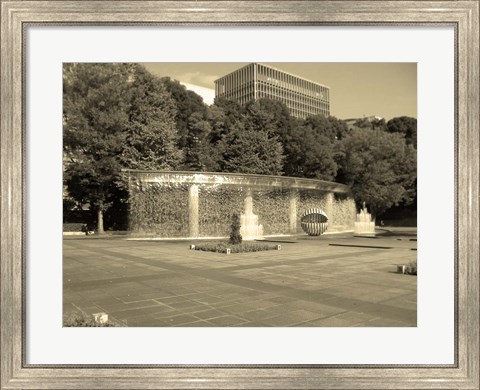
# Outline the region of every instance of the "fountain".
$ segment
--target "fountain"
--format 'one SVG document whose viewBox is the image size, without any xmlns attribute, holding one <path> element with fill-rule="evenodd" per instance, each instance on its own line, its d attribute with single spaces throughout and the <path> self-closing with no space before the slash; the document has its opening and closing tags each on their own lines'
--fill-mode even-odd
<svg viewBox="0 0 480 390">
<path fill-rule="evenodd" d="M 134 235 L 160 238 L 179 238 L 228 237 L 230 233 L 231 217 L 233 213 L 240 215 L 241 233 L 245 240 L 263 237 L 299 234 L 306 223 L 319 223 L 326 225 L 326 221 L 316 220 L 314 216 L 304 217 L 303 211 L 318 208 L 325 211 L 328 216 L 328 232 L 353 232 L 356 211 L 350 187 L 339 183 L 293 177 L 232 173 L 124 170 L 129 187 L 129 221 L 130 229 Z"/>
<path fill-rule="evenodd" d="M 243 240 L 252 240 L 263 237 L 263 226 L 258 224 L 258 215 L 253 213 L 253 200 L 251 192 L 249 191 L 245 199 L 245 205 L 244 214 L 241 214 L 240 219 L 241 225 L 240 230 Z"/>
<path fill-rule="evenodd" d="M 354 234 L 357 235 L 375 237 L 375 223 L 372 219 L 371 215 L 368 211 L 366 207 L 365 202 L 363 202 L 363 206 L 359 213 L 356 216 L 356 220 L 354 224 Z"/>
</svg>

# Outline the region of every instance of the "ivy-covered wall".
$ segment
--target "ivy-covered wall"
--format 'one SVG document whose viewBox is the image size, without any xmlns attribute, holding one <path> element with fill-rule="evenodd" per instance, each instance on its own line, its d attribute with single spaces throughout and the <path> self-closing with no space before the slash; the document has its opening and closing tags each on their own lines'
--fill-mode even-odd
<svg viewBox="0 0 480 390">
<path fill-rule="evenodd" d="M 245 194 L 242 188 L 220 188 L 216 187 L 200 186 L 199 193 L 199 234 L 204 237 L 229 236 L 230 232 L 231 218 L 233 213 L 240 215 L 243 211 Z"/>
<path fill-rule="evenodd" d="M 328 228 L 331 231 L 346 231 L 354 229 L 354 223 L 356 216 L 356 208 L 354 200 L 352 198 L 343 197 L 333 200 L 333 226 Z"/>
<path fill-rule="evenodd" d="M 259 224 L 263 225 L 263 235 L 290 234 L 291 197 L 296 197 L 296 219 L 297 233 L 302 233 L 301 224 L 301 218 L 305 210 L 313 208 L 323 209 L 329 217 L 329 226 L 327 232 L 345 231 L 353 230 L 356 212 L 354 200 L 347 196 L 333 196 L 326 192 L 315 190 L 292 190 L 284 188 L 264 189 L 249 189 L 245 186 L 198 184 L 198 231 L 200 237 L 227 237 L 230 233 L 231 216 L 234 212 L 240 215 L 244 212 L 245 198 L 249 192 L 253 199 L 253 211 L 258 217 Z M 189 223 L 189 188 L 192 184 L 163 182 L 157 183 L 146 183 L 138 182 L 130 187 L 130 214 L 129 221 L 132 232 L 142 235 L 153 235 L 159 237 L 186 237 L 190 236 Z"/>
<path fill-rule="evenodd" d="M 299 212 L 298 218 L 300 218 L 302 213 L 306 210 L 312 208 L 318 208 L 322 209 L 326 212 L 327 204 L 327 194 L 328 193 L 324 192 L 305 190 L 301 190 L 298 194 L 299 201 L 297 202 L 298 206 Z"/>
<path fill-rule="evenodd" d="M 145 184 L 133 187 L 130 191 L 130 228 L 133 233 L 152 233 L 161 237 L 188 237 L 188 185 L 183 185 L 171 186 L 165 185 Z"/>
<path fill-rule="evenodd" d="M 282 234 L 289 234 L 289 195 L 290 191 L 284 190 L 274 190 L 272 191 L 253 192 L 253 212 L 258 215 L 259 224 L 263 225 L 263 231 L 265 235 Z"/>
</svg>

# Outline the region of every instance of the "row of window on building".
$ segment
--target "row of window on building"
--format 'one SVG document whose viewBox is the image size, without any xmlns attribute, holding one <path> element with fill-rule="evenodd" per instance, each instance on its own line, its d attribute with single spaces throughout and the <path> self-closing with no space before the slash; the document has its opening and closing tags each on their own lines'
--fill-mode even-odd
<svg viewBox="0 0 480 390">
<path fill-rule="evenodd" d="M 306 116 L 322 114 L 328 116 L 330 111 L 329 102 L 329 88 L 325 86 L 315 83 L 261 64 L 252 63 L 221 78 L 215 81 L 215 97 L 220 96 L 237 101 L 242 107 L 250 101 L 262 98 L 269 98 L 282 101 L 289 109 L 291 114 L 296 117 L 306 118 Z"/>
</svg>

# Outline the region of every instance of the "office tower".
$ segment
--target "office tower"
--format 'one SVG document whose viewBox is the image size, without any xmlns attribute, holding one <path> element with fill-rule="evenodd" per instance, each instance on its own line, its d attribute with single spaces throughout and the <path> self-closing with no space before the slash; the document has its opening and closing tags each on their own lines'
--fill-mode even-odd
<svg viewBox="0 0 480 390">
<path fill-rule="evenodd" d="M 258 63 L 252 63 L 226 75 L 215 81 L 215 96 L 237 101 L 240 105 L 245 106 L 249 101 L 256 100 L 263 98 L 268 98 L 281 101 L 288 107 L 292 116 L 299 118 L 305 118 L 312 115 L 319 115 L 330 116 L 329 95 L 329 87 L 313 82 L 292 74 Z"/>
</svg>

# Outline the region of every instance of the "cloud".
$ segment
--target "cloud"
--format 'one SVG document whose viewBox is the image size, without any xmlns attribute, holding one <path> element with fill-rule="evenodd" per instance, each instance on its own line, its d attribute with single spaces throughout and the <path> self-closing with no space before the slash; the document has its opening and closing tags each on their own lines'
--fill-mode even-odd
<svg viewBox="0 0 480 390">
<path fill-rule="evenodd" d="M 202 97 L 204 102 L 208 105 L 209 105 L 213 104 L 215 96 L 215 90 L 213 89 L 200 86 L 188 83 L 182 82 L 183 81 L 179 82 L 186 87 L 189 90 L 193 91 Z"/>
<path fill-rule="evenodd" d="M 213 88 L 215 80 L 219 77 L 215 75 L 204 74 L 199 72 L 189 72 L 181 74 L 174 77 L 184 83 L 187 83 L 208 88 Z"/>
</svg>

